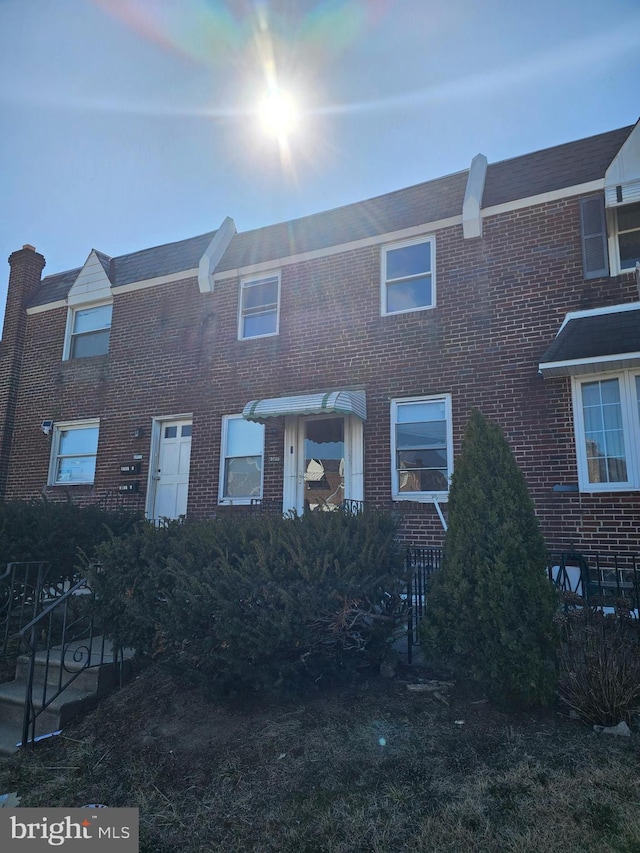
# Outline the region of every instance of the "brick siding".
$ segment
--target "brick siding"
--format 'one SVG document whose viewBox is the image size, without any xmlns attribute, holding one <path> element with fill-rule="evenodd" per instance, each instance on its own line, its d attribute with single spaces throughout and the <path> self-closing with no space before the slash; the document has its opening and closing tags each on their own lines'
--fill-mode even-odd
<svg viewBox="0 0 640 853">
<path fill-rule="evenodd" d="M 94 500 L 123 482 L 118 466 L 143 453 L 141 489 L 147 484 L 152 418 L 187 413 L 194 414 L 188 513 L 203 518 L 217 512 L 221 416 L 239 412 L 250 399 L 344 388 L 365 389 L 369 416 L 364 426 L 366 503 L 391 506 L 390 399 L 448 393 L 452 395 L 454 448 L 457 453 L 470 408 L 475 407 L 502 426 L 526 478 L 549 546 L 615 550 L 637 549 L 638 492 L 600 494 L 554 493 L 553 484 L 578 483 L 569 379 L 542 379 L 537 364 L 569 311 L 634 301 L 638 297 L 631 275 L 585 281 L 582 274 L 578 197 L 485 218 L 483 238 L 464 241 L 460 225 L 436 232 L 436 308 L 391 316 L 380 316 L 380 246 L 367 247 L 282 267 L 279 335 L 260 339 L 237 341 L 239 279 L 217 282 L 213 293 L 201 295 L 195 278 L 115 296 L 109 356 L 62 362 L 66 307 L 28 317 L 6 498 L 65 497 L 67 489 L 46 486 L 51 441 L 38 428 L 43 419 L 101 418 L 95 486 L 70 487 L 73 499 Z M 393 506 L 403 513 L 403 534 L 417 545 L 441 544 L 444 530 L 432 504 L 398 502 Z M 282 501 L 282 461 L 270 461 L 269 456 L 284 458 L 284 428 L 281 420 L 267 422 L 264 470 L 264 498 Z M 142 427 L 143 437 L 134 438 L 134 429 Z"/>
</svg>

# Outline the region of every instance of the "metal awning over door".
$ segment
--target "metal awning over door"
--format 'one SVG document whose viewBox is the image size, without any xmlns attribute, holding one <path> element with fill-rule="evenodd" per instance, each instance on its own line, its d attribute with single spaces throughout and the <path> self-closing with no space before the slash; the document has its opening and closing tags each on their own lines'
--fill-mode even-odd
<svg viewBox="0 0 640 853">
<path fill-rule="evenodd" d="M 254 400 L 246 404 L 243 410 L 243 418 L 252 421 L 261 421 L 268 418 L 289 415 L 312 415 L 333 414 L 354 415 L 365 421 L 367 416 L 366 405 L 366 395 L 364 391 L 328 391 L 320 393 Z"/>
</svg>

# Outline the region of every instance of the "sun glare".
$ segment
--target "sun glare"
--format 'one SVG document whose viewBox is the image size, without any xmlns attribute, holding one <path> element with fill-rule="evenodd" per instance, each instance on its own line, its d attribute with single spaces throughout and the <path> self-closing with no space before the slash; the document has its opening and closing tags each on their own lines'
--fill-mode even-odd
<svg viewBox="0 0 640 853">
<path fill-rule="evenodd" d="M 296 130 L 299 120 L 299 112 L 296 104 L 291 95 L 279 89 L 275 89 L 267 94 L 260 106 L 259 113 L 261 125 L 264 132 L 281 140 L 286 139 Z"/>
</svg>

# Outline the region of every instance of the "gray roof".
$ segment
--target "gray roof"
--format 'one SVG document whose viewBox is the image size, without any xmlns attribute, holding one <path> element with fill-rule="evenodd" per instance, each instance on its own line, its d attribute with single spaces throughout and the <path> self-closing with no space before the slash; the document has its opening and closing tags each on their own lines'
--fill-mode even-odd
<svg viewBox="0 0 640 853">
<path fill-rule="evenodd" d="M 549 375 L 565 375 L 573 371 L 545 369 L 545 365 L 582 360 L 596 361 L 611 356 L 621 356 L 640 353 L 640 304 L 634 305 L 631 309 L 626 306 L 621 310 L 611 311 L 606 313 L 572 318 L 566 323 L 541 359 L 540 368 Z"/>
<path fill-rule="evenodd" d="M 488 166 L 482 206 L 487 207 L 604 178 L 605 172 L 634 127 L 630 126 L 496 163 Z"/>
<path fill-rule="evenodd" d="M 231 270 L 407 228 L 461 214 L 468 174 L 467 170 L 366 200 L 290 221 L 236 234 L 215 271 Z M 633 128 L 631 126 L 507 160 L 488 166 L 482 206 L 487 207 L 603 178 L 606 170 Z M 118 286 L 197 268 L 200 260 L 215 233 L 211 231 L 198 236 L 113 258 L 96 252 L 113 286 Z M 45 277 L 30 306 L 41 305 L 65 298 L 81 268 Z"/>
<path fill-rule="evenodd" d="M 465 171 L 349 205 L 276 225 L 237 234 L 229 246 L 216 270 L 223 271 L 341 244 L 461 214 L 468 172 Z"/>
</svg>

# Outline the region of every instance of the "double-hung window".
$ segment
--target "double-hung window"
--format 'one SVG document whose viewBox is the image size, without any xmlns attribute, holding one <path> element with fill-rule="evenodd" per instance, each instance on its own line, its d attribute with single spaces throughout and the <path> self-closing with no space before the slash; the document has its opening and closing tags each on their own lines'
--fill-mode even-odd
<svg viewBox="0 0 640 853">
<path fill-rule="evenodd" d="M 68 328 L 68 336 L 65 349 L 65 358 L 74 359 L 107 354 L 109 350 L 109 342 L 112 317 L 112 303 L 94 306 L 71 309 Z"/>
<path fill-rule="evenodd" d="M 260 423 L 244 420 L 241 415 L 231 415 L 223 417 L 222 428 L 222 440 L 219 494 L 219 502 L 224 503 L 248 503 L 252 500 L 262 498 L 264 439 L 264 425 Z"/>
<path fill-rule="evenodd" d="M 382 304 L 381 311 L 383 315 L 409 312 L 431 308 L 435 306 L 435 237 L 428 237 L 383 247 L 382 252 Z"/>
<path fill-rule="evenodd" d="M 94 483 L 99 431 L 99 419 L 87 420 L 56 424 L 53 429 L 49 481 L 49 485 L 71 485 L 90 484 Z"/>
<path fill-rule="evenodd" d="M 606 491 L 640 489 L 640 414 L 639 410 L 640 390 L 640 371 L 623 371 L 598 377 L 573 377 L 573 392 L 574 418 L 578 464 L 580 491 Z"/>
<path fill-rule="evenodd" d="M 246 339 L 276 335 L 278 331 L 280 284 L 280 274 L 276 274 L 263 277 L 242 280 L 240 290 L 239 339 Z"/>
<path fill-rule="evenodd" d="M 617 243 L 620 268 L 622 272 L 635 269 L 636 263 L 640 263 L 640 202 L 617 208 Z"/>
<path fill-rule="evenodd" d="M 392 499 L 399 500 L 425 501 L 447 497 L 452 469 L 453 453 L 451 415 L 451 399 L 449 395 L 392 400 L 391 408 Z"/>
</svg>

